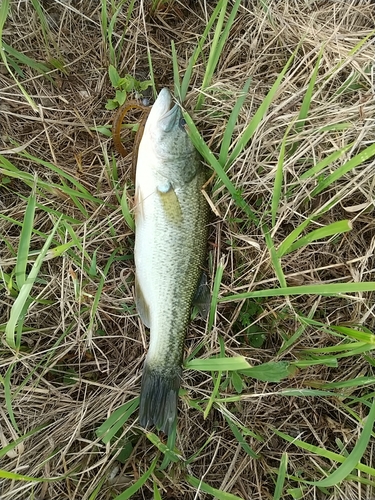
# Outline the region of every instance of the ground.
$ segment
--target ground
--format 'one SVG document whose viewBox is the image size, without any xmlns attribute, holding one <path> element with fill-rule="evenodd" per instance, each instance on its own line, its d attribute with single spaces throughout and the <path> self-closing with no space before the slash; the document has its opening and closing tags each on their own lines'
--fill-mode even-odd
<svg viewBox="0 0 375 500">
<path fill-rule="evenodd" d="M 3 1 L 0 8 L 1 55 L 0 74 L 0 330 L 2 337 L 0 367 L 1 499 L 193 499 L 197 498 L 244 499 L 375 499 L 374 438 L 372 434 L 374 366 L 374 182 L 374 57 L 375 11 L 373 1 L 270 0 L 163 2 L 129 1 Z M 131 157 L 135 134 L 127 128 L 123 136 L 128 153 L 124 158 L 115 150 L 111 134 L 116 94 L 108 74 L 112 65 L 120 76 L 131 75 L 139 82 L 153 81 L 156 91 L 166 86 L 178 97 L 177 71 L 181 81 L 198 46 L 183 104 L 198 130 L 188 123 L 194 141 L 214 175 L 206 190 L 212 209 L 206 266 L 213 298 L 211 320 L 193 319 L 186 337 L 185 360 L 242 357 L 259 371 L 186 369 L 183 376 L 175 449 L 168 452 L 164 435 L 148 433 L 138 425 L 137 400 L 148 335 L 135 310 L 133 246 L 132 209 L 133 187 Z M 101 426 L 114 432 L 106 441 Z M 128 99 L 141 98 L 130 88 Z"/>
</svg>

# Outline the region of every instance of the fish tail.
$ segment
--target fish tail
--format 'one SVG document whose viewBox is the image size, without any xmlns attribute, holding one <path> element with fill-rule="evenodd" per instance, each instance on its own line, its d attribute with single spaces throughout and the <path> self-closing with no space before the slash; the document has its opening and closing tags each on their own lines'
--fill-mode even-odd
<svg viewBox="0 0 375 500">
<path fill-rule="evenodd" d="M 168 369 L 150 366 L 146 360 L 143 370 L 140 398 L 139 421 L 141 426 L 146 428 L 155 425 L 156 428 L 168 435 L 172 429 L 177 416 L 177 411 L 178 393 L 180 385 L 182 368 L 178 366 L 169 367 Z"/>
</svg>

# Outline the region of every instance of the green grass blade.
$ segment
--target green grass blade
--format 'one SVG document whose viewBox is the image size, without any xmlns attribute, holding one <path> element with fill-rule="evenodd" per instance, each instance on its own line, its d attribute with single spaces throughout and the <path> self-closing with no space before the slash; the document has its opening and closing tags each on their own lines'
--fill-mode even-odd
<svg viewBox="0 0 375 500">
<path fill-rule="evenodd" d="M 0 47 L 2 51 L 4 47 L 2 38 L 4 26 L 7 19 L 10 5 L 10 0 L 2 0 L 1 4 L 0 5 Z M 4 57 L 3 54 L 2 57 Z"/>
<path fill-rule="evenodd" d="M 370 385 L 375 384 L 375 377 L 356 377 L 358 378 L 343 381 L 335 382 L 324 383 L 320 385 L 323 388 L 353 388 L 362 387 Z"/>
<path fill-rule="evenodd" d="M 272 0 L 259 0 L 259 3 L 265 13 L 270 24 L 273 28 L 274 29 L 276 29 L 276 27 L 275 23 L 273 19 L 271 7 L 272 4 Z"/>
<path fill-rule="evenodd" d="M 42 160 L 42 159 L 29 153 L 25 151 L 20 152 L 20 156 L 27 159 L 48 169 L 60 176 L 60 178 L 64 179 L 70 182 L 76 189 L 79 193 L 83 193 L 90 196 L 93 201 L 95 199 L 87 189 L 79 182 L 75 176 L 69 174 L 59 167 L 50 162 Z"/>
<path fill-rule="evenodd" d="M 213 373 L 212 376 L 214 382 L 214 386 L 209 399 L 208 401 L 203 415 L 203 416 L 205 420 L 208 416 L 214 403 L 216 398 L 218 397 L 220 386 L 222 375 L 222 371 L 218 370 L 217 375 L 216 377 Z"/>
<path fill-rule="evenodd" d="M 15 59 L 20 63 L 33 69 L 39 73 L 45 75 L 49 80 L 53 80 L 46 74 L 52 70 L 46 65 L 42 63 L 36 61 L 23 54 L 4 42 L 2 41 L 5 52 Z"/>
<path fill-rule="evenodd" d="M 218 369 L 216 374 L 212 372 L 212 378 L 214 383 L 214 387 L 211 393 L 203 415 L 205 420 L 209 414 L 214 403 L 219 394 L 220 387 L 222 376 L 222 370 Z M 220 346 L 220 353 L 218 357 L 213 359 L 223 360 L 225 357 L 225 346 L 222 338 L 219 336 L 218 338 Z M 209 371 L 215 371 L 214 369 Z M 205 361 L 207 360 L 202 360 Z"/>
<path fill-rule="evenodd" d="M 105 282 L 109 270 L 112 265 L 118 251 L 117 249 L 113 252 L 112 252 L 107 261 L 105 267 L 101 276 L 99 284 L 97 286 L 97 290 L 95 294 L 90 313 L 90 322 L 87 329 L 89 335 L 92 335 L 93 328 L 95 323 L 95 318 L 97 310 L 100 300 L 102 292 Z"/>
<path fill-rule="evenodd" d="M 188 475 L 185 479 L 198 491 L 202 491 L 211 495 L 219 500 L 243 500 L 242 498 L 232 494 L 219 490 L 200 480 L 192 476 Z"/>
<path fill-rule="evenodd" d="M 100 480 L 98 484 L 90 495 L 88 499 L 89 500 L 97 500 L 98 496 L 98 495 L 101 491 L 102 488 L 104 484 L 108 479 L 106 476 L 103 476 Z"/>
<path fill-rule="evenodd" d="M 318 359 L 309 359 L 294 361 L 291 362 L 291 366 L 292 365 L 299 368 L 307 368 L 311 366 L 320 365 L 324 365 L 329 367 L 336 368 L 338 367 L 338 362 L 336 357 L 326 357 L 322 356 Z"/>
<path fill-rule="evenodd" d="M 243 436 L 247 437 L 249 436 L 255 439 L 261 443 L 264 443 L 265 440 L 264 440 L 263 436 L 259 435 L 254 432 L 249 430 L 246 426 L 243 425 L 238 421 L 235 422 L 237 428 L 239 429 Z M 223 415 L 228 417 L 230 421 L 233 421 L 233 416 L 224 406 L 220 409 Z M 233 399 L 238 401 L 240 399 Z M 222 399 L 219 400 L 222 401 Z"/>
<path fill-rule="evenodd" d="M 169 446 L 163 443 L 159 437 L 155 434 L 150 432 L 146 434 L 146 436 L 150 441 L 152 444 L 158 448 L 160 452 L 164 454 L 168 461 L 168 463 L 172 462 L 176 463 L 180 461 L 180 459 L 176 452 L 172 450 Z"/>
<path fill-rule="evenodd" d="M 175 446 L 177 434 L 177 419 L 175 419 L 172 425 L 172 427 L 167 440 L 167 446 L 168 450 L 175 450 Z M 158 468 L 159 471 L 161 471 L 168 467 L 168 466 L 172 460 L 169 455 L 172 454 L 172 457 L 175 456 L 175 453 L 171 451 L 170 454 L 165 454 L 163 460 L 161 464 Z"/>
<path fill-rule="evenodd" d="M 227 166 L 231 165 L 236 160 L 259 126 L 269 108 L 269 107 L 279 88 L 281 83 L 299 48 L 298 46 L 288 60 L 275 82 L 266 96 L 247 127 L 246 127 L 231 154 L 227 162 Z"/>
<path fill-rule="evenodd" d="M 296 446 L 311 453 L 313 453 L 321 457 L 326 458 L 332 461 L 342 463 L 346 460 L 345 456 L 339 454 L 317 446 L 309 444 L 302 440 L 295 437 L 290 436 L 274 428 L 273 427 L 273 432 L 278 436 L 290 443 L 292 443 Z M 366 465 L 362 464 L 359 462 L 354 465 L 354 468 L 366 474 L 370 475 L 375 476 L 375 469 Z M 307 481 L 305 481 L 309 484 L 313 484 Z M 305 482 L 304 480 L 301 481 Z"/>
<path fill-rule="evenodd" d="M 9 479 L 13 481 L 25 481 L 29 482 L 46 483 L 61 481 L 67 477 L 68 476 L 63 476 L 54 478 L 50 477 L 50 478 L 41 477 L 41 478 L 22 475 L 14 472 L 11 472 L 0 469 L 0 477 L 5 479 Z"/>
<path fill-rule="evenodd" d="M 334 459 L 341 462 L 341 464 L 334 472 L 324 479 L 319 481 L 304 481 L 305 483 L 320 487 L 330 487 L 342 483 L 354 469 L 364 470 L 359 468 L 360 462 L 366 449 L 372 434 L 372 429 L 375 422 L 375 405 L 373 401 L 369 414 L 364 424 L 362 432 L 356 444 L 350 454 L 347 457 L 339 455 L 340 460 Z M 301 444 L 300 440 L 293 440 L 293 443 L 297 446 Z M 274 431 L 274 432 L 285 439 L 285 435 L 281 435 L 282 433 Z M 309 446 L 310 451 L 316 447 Z M 374 476 L 375 470 L 371 469 Z M 319 447 L 318 451 L 322 451 Z M 338 455 L 330 453 L 332 455 Z"/>
<path fill-rule="evenodd" d="M 333 223 L 310 232 L 306 236 L 302 237 L 295 242 L 288 248 L 284 250 L 282 254 L 277 252 L 280 257 L 282 257 L 298 249 L 308 245 L 315 241 L 332 236 L 334 236 L 348 232 L 352 230 L 352 224 L 350 220 L 341 220 Z"/>
<path fill-rule="evenodd" d="M 153 484 L 153 500 L 163 500 L 160 493 L 156 483 L 155 481 Z"/>
<path fill-rule="evenodd" d="M 241 0 L 236 0 L 230 11 L 227 22 L 223 30 L 222 29 L 227 8 L 228 0 L 222 0 L 218 2 L 221 7 L 221 9 L 215 31 L 205 72 L 202 84 L 202 90 L 204 91 L 210 84 L 218 62 L 220 57 L 222 54 L 225 43 L 228 37 L 236 16 Z M 195 109 L 197 110 L 201 109 L 205 97 L 203 92 L 198 97 Z"/>
<path fill-rule="evenodd" d="M 214 387 L 211 393 L 205 409 L 203 413 L 203 417 L 205 420 L 208 416 L 215 401 L 219 394 L 220 386 L 221 382 L 222 372 L 219 368 L 216 373 L 212 373 L 212 379 L 214 383 Z M 218 339 L 220 344 L 220 353 L 218 357 L 213 359 L 220 359 L 220 360 L 225 358 L 225 348 L 223 340 L 220 336 Z M 209 371 L 214 371 L 213 369 Z"/>
<path fill-rule="evenodd" d="M 362 342 L 351 342 L 349 343 L 341 344 L 323 348 L 315 348 L 305 349 L 301 350 L 302 353 L 309 354 L 315 356 L 316 354 L 339 353 L 343 351 L 350 351 L 351 353 L 361 349 L 362 353 L 362 348 L 366 348 L 365 351 L 369 349 L 373 349 L 375 347 L 371 344 L 366 344 Z"/>
<path fill-rule="evenodd" d="M 152 83 L 153 95 L 154 99 L 158 98 L 157 97 L 157 91 L 155 81 L 154 73 L 153 69 L 153 65 L 151 55 L 149 47 L 147 47 L 147 54 L 149 69 L 150 79 Z"/>
<path fill-rule="evenodd" d="M 344 326 L 332 326 L 331 329 L 336 332 L 340 333 L 351 338 L 353 338 L 363 343 L 375 345 L 375 335 L 370 331 L 356 330 L 356 329 Z"/>
<path fill-rule="evenodd" d="M 320 133 L 328 131 L 342 131 L 349 130 L 353 129 L 353 124 L 349 122 L 339 122 L 331 124 L 318 128 L 315 132 L 320 134 Z"/>
<path fill-rule="evenodd" d="M 282 456 L 278 473 L 276 485 L 273 500 L 280 500 L 282 497 L 285 480 L 287 468 L 288 460 L 288 455 L 285 451 Z"/>
<path fill-rule="evenodd" d="M 375 291 L 375 282 L 361 282 L 359 283 L 342 283 L 328 284 L 306 285 L 291 287 L 271 289 L 262 290 L 251 292 L 240 293 L 219 298 L 219 302 L 227 302 L 235 300 L 242 300 L 250 298 L 299 295 L 311 294 L 312 295 L 324 295 L 329 296 L 338 294 L 342 294 L 371 291 Z"/>
<path fill-rule="evenodd" d="M 182 102 L 185 100 L 186 96 L 193 72 L 193 70 L 197 62 L 199 56 L 202 51 L 205 42 L 210 32 L 213 25 L 221 10 L 221 2 L 219 1 L 216 6 L 211 16 L 208 21 L 207 25 L 201 37 L 193 54 L 190 59 L 183 78 L 181 83 L 179 96 Z M 177 58 L 176 61 L 172 60 L 177 67 Z"/>
<path fill-rule="evenodd" d="M 291 496 L 292 500 L 302 500 L 305 498 L 306 498 L 304 489 L 301 487 L 297 488 L 293 488 L 287 489 L 287 493 Z"/>
<path fill-rule="evenodd" d="M 225 266 L 222 258 L 217 268 L 215 275 L 214 283 L 211 302 L 209 314 L 208 321 L 207 331 L 210 332 L 213 326 L 215 318 L 216 311 L 222 278 Z"/>
<path fill-rule="evenodd" d="M 283 396 L 296 397 L 315 397 L 319 396 L 336 397 L 340 396 L 341 397 L 346 397 L 335 392 L 321 390 L 315 389 L 284 389 L 277 393 Z"/>
<path fill-rule="evenodd" d="M 239 372 L 240 374 L 259 380 L 269 382 L 279 382 L 284 379 L 288 377 L 292 374 L 294 370 L 293 366 L 289 363 L 285 361 L 271 361 L 259 365 L 244 369 L 240 369 Z"/>
<path fill-rule="evenodd" d="M 136 410 L 139 404 L 139 396 L 118 408 L 112 413 L 100 427 L 96 429 L 96 435 L 101 438 L 104 444 L 109 443 L 114 436 L 115 436 L 117 432 L 125 423 Z"/>
<path fill-rule="evenodd" d="M 26 278 L 26 268 L 28 259 L 30 244 L 31 237 L 33 229 L 36 203 L 35 193 L 32 193 L 29 198 L 25 213 L 25 214 L 21 231 L 17 256 L 17 260 L 15 268 L 16 281 L 19 291 L 25 282 Z"/>
<path fill-rule="evenodd" d="M 353 143 L 351 143 L 346 146 L 342 148 L 335 151 L 326 157 L 324 158 L 311 168 L 307 170 L 307 171 L 300 175 L 300 180 L 305 180 L 315 176 L 321 172 L 324 168 L 332 164 L 345 153 L 353 147 Z"/>
<path fill-rule="evenodd" d="M 371 158 L 375 155 L 375 144 L 372 144 L 345 163 L 340 167 L 336 169 L 333 173 L 329 175 L 319 183 L 317 187 L 311 192 L 311 197 L 315 196 L 323 191 L 340 178 L 351 170 L 360 165 Z"/>
<path fill-rule="evenodd" d="M 85 272 L 89 273 L 89 267 L 87 267 L 86 261 L 89 262 L 91 261 L 90 255 L 89 255 L 82 242 L 82 240 L 75 232 L 73 228 L 69 223 L 65 222 L 63 227 L 66 229 L 70 236 L 74 246 L 79 250 L 79 254 L 85 257 L 83 262 L 81 256 L 76 257 L 75 253 L 70 255 L 76 260 L 78 266 L 83 266 Z"/>
<path fill-rule="evenodd" d="M 220 55 L 218 47 L 220 36 L 225 17 L 228 0 L 219 0 L 218 5 L 220 5 L 220 10 L 212 42 L 210 50 L 209 57 L 207 62 L 202 84 L 202 88 L 203 92 L 206 89 L 210 82 L 216 66 L 217 61 Z M 197 100 L 195 110 L 200 110 L 204 101 L 204 95 L 200 94 Z"/>
<path fill-rule="evenodd" d="M 191 369 L 201 371 L 236 371 L 251 368 L 249 364 L 243 356 L 237 356 L 233 358 L 217 358 L 195 359 L 191 360 L 184 365 L 186 369 Z"/>
<path fill-rule="evenodd" d="M 250 457 L 254 459 L 258 459 L 259 457 L 251 448 L 247 443 L 244 436 L 243 435 L 240 430 L 235 424 L 228 416 L 224 414 L 224 417 L 237 441 L 243 449 Z"/>
<path fill-rule="evenodd" d="M 296 125 L 296 131 L 301 132 L 305 124 L 306 119 L 308 115 L 310 107 L 313 91 L 315 84 L 320 64 L 321 59 L 324 51 L 324 46 L 322 46 L 320 51 L 312 74 L 309 83 L 307 90 L 305 94 L 297 120 Z"/>
<path fill-rule="evenodd" d="M 279 207 L 282 186 L 283 184 L 283 171 L 285 151 L 285 143 L 286 137 L 285 134 L 282 142 L 279 157 L 277 161 L 277 165 L 274 185 L 273 185 L 271 205 L 272 227 L 275 227 L 277 211 Z"/>
<path fill-rule="evenodd" d="M 283 176 L 283 169 L 286 147 L 286 141 L 290 130 L 293 124 L 293 121 L 287 128 L 282 140 L 277 166 L 275 178 L 272 195 L 271 206 L 272 223 L 272 227 L 274 227 L 276 223 L 276 217 L 279 206 L 282 188 Z"/>
<path fill-rule="evenodd" d="M 363 45 L 375 35 L 375 29 L 368 34 L 349 51 L 342 60 L 340 60 L 326 76 L 326 80 L 330 79 L 345 63 L 363 47 Z"/>
<path fill-rule="evenodd" d="M 178 61 L 177 52 L 175 46 L 174 40 L 171 40 L 171 45 L 173 73 L 174 87 L 174 92 L 176 97 L 177 95 L 179 102 L 183 103 L 181 92 L 181 85 L 179 73 L 178 68 Z"/>
<path fill-rule="evenodd" d="M 277 253 L 272 239 L 268 229 L 266 226 L 263 226 L 263 231 L 267 247 L 270 253 L 271 259 L 272 264 L 277 277 L 280 284 L 283 288 L 287 286 L 286 279 L 284 273 L 282 269 L 280 258 L 279 258 Z"/>
<path fill-rule="evenodd" d="M 96 204 L 101 205 L 105 203 L 103 200 L 95 197 L 89 193 L 80 192 L 68 187 L 65 183 L 61 185 L 45 182 L 38 178 L 36 186 L 36 190 L 41 189 L 45 190 L 48 193 L 55 195 L 57 190 L 60 191 L 72 200 L 85 217 L 87 217 L 87 212 L 77 200 L 80 199 L 84 199 L 92 202 Z M 6 176 L 21 180 L 32 189 L 35 185 L 35 180 L 33 175 L 27 172 L 24 172 L 17 169 L 7 170 L 0 167 L 0 173 Z"/>
<path fill-rule="evenodd" d="M 50 481 L 50 479 L 42 478 L 38 478 L 27 476 L 12 472 L 10 472 L 0 469 L 0 477 L 5 479 L 9 479 L 13 481 L 18 481 L 39 482 L 46 482 Z"/>
<path fill-rule="evenodd" d="M 216 173 L 231 195 L 234 201 L 244 212 L 248 216 L 250 220 L 258 224 L 258 219 L 243 198 L 240 192 L 233 184 L 230 180 L 224 169 L 207 145 L 200 134 L 188 113 L 184 112 L 183 114 L 187 124 L 190 136 L 194 145 L 199 152 Z"/>
<path fill-rule="evenodd" d="M 251 76 L 246 82 L 242 90 L 241 94 L 237 100 L 235 106 L 234 106 L 227 123 L 221 144 L 219 156 L 219 160 L 218 160 L 221 165 L 225 165 L 229 152 L 230 147 L 232 140 L 234 130 L 238 119 L 239 113 L 248 94 L 252 79 L 251 80 Z"/>
<path fill-rule="evenodd" d="M 43 430 L 51 424 L 44 424 L 33 429 L 26 433 L 22 436 L 13 441 L 7 445 L 2 447 L 0 450 L 0 459 L 6 456 L 9 452 L 14 450 L 18 445 L 24 442 L 27 438 L 32 436 Z"/>
<path fill-rule="evenodd" d="M 10 0 L 3 0 L 0 4 L 0 56 L 7 70 L 12 77 L 15 82 L 27 101 L 35 112 L 38 112 L 38 108 L 33 100 L 19 82 L 9 66 L 5 50 L 3 39 L 2 40 L 3 34 L 4 26 L 7 19 L 10 5 Z"/>
<path fill-rule="evenodd" d="M 280 258 L 284 255 L 291 246 L 296 239 L 297 241 L 297 239 L 304 230 L 312 221 L 315 215 L 311 215 L 313 216 L 308 217 L 305 221 L 296 228 L 291 231 L 290 233 L 283 241 L 279 246 L 276 252 L 277 256 Z"/>
<path fill-rule="evenodd" d="M 44 12 L 44 9 L 41 4 L 40 0 L 31 0 L 33 7 L 37 13 L 38 19 L 38 23 L 41 28 L 43 36 L 45 49 L 47 50 L 49 55 L 51 54 L 50 44 L 54 45 L 53 46 L 53 53 L 57 53 L 61 58 L 61 52 L 55 38 L 51 33 L 48 21 Z M 47 72 L 49 69 L 47 66 Z"/>
<path fill-rule="evenodd" d="M 108 45 L 108 39 L 107 35 L 108 29 L 108 23 L 107 4 L 107 0 L 101 0 L 100 24 L 101 28 L 102 36 L 102 40 L 105 41 L 106 45 Z"/>
<path fill-rule="evenodd" d="M 282 353 L 286 351 L 290 347 L 300 338 L 306 329 L 308 325 L 304 318 L 300 317 L 302 316 L 297 316 L 301 323 L 301 324 L 293 334 L 288 339 L 284 337 L 284 341 L 277 354 L 278 356 Z M 315 303 L 310 310 L 308 315 L 308 319 L 312 319 L 314 317 L 316 310 L 316 303 Z"/>
<path fill-rule="evenodd" d="M 336 351 L 335 357 L 338 359 L 357 356 L 357 355 L 362 354 L 369 353 L 375 349 L 373 345 L 369 344 L 357 343 L 350 343 L 350 347 L 349 348 L 348 346 L 346 350 L 343 349 L 344 352 L 339 353 L 339 349 L 336 349 L 337 353 Z M 315 355 L 317 351 L 310 350 L 310 354 Z M 330 351 L 334 353 L 334 350 Z M 306 352 L 305 349 L 304 352 Z M 336 346 L 331 346 L 334 347 Z M 340 346 L 343 347 L 345 346 Z"/>
<path fill-rule="evenodd" d="M 5 405 L 11 422 L 16 433 L 19 434 L 20 430 L 18 426 L 14 415 L 12 403 L 13 397 L 12 390 L 12 386 L 11 379 L 13 375 L 13 371 L 16 365 L 13 363 L 8 368 L 3 378 L 0 379 L 4 387 L 4 391 Z M 0 456 L 1 459 L 1 453 Z"/>
<path fill-rule="evenodd" d="M 157 460 L 158 460 L 158 456 L 156 456 L 154 460 L 152 462 L 149 468 L 132 486 L 128 488 L 122 493 L 114 498 L 114 500 L 127 500 L 133 496 L 146 482 L 153 472 L 156 466 Z"/>
<path fill-rule="evenodd" d="M 108 22 L 107 13 L 102 14 L 103 22 L 107 23 L 106 38 L 108 46 L 109 57 L 109 61 L 112 65 L 116 66 L 118 61 L 117 60 L 115 48 L 112 40 L 116 22 L 119 15 L 122 11 L 123 4 L 126 2 L 122 1 L 117 7 L 116 5 L 116 10 L 113 14 L 111 19 L 109 23 Z M 123 30 L 123 35 L 124 35 L 126 30 Z"/>
<path fill-rule="evenodd" d="M 360 73 L 356 71 L 352 71 L 350 75 L 348 77 L 339 88 L 335 91 L 335 95 L 338 96 L 347 92 L 351 92 L 357 90 L 361 88 L 361 84 L 358 84 L 358 80 L 359 80 L 361 75 Z"/>
<path fill-rule="evenodd" d="M 61 221 L 61 216 L 54 226 L 52 232 L 48 237 L 40 253 L 34 263 L 26 281 L 23 285 L 18 296 L 11 307 L 10 317 L 5 330 L 6 336 L 6 341 L 10 347 L 15 349 L 20 347 L 16 346 L 15 335 L 15 330 L 25 304 L 29 297 L 30 292 L 33 286 L 48 250 L 51 244 L 54 235 Z"/>
</svg>

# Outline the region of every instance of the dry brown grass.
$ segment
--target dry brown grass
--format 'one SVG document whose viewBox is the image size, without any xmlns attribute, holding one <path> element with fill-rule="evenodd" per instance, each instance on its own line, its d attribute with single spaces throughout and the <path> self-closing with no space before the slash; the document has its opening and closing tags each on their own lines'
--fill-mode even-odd
<svg viewBox="0 0 375 500">
<path fill-rule="evenodd" d="M 130 158 L 117 158 L 110 140 L 91 128 L 110 123 L 112 115 L 104 106 L 113 93 L 107 76 L 108 50 L 101 31 L 99 2 L 83 0 L 74 2 L 43 2 L 50 30 L 46 41 L 31 1 L 13 1 L 3 37 L 7 43 L 36 61 L 45 62 L 55 57 L 64 63 L 64 71 L 52 71 L 50 80 L 25 66 L 22 83 L 39 108 L 35 114 L 2 64 L 0 67 L 0 104 L 1 126 L 0 150 L 11 150 L 15 141 L 37 158 L 51 162 L 76 178 L 102 204 L 81 200 L 88 213 L 87 219 L 62 192 L 38 192 L 37 201 L 51 212 L 37 208 L 31 249 L 40 249 L 45 241 L 36 231 L 49 235 L 57 213 L 68 215 L 81 248 L 75 247 L 76 261 L 68 254 L 45 262 L 32 292 L 36 300 L 27 313 L 22 341 L 26 351 L 18 358 L 4 343 L 1 349 L 1 376 L 15 362 L 10 382 L 13 412 L 20 431 L 14 432 L 4 404 L 0 416 L 3 445 L 41 425 L 46 426 L 2 459 L 2 469 L 36 477 L 68 477 L 52 483 L 0 482 L 1 499 L 88 499 L 102 478 L 112 476 L 102 486 L 96 498 L 104 500 L 121 491 L 146 471 L 156 452 L 133 419 L 123 434 L 134 439 L 134 451 L 124 465 L 116 461 L 117 452 L 97 439 L 94 431 L 117 407 L 139 394 L 141 369 L 148 339 L 133 306 L 133 235 L 124 223 L 108 158 L 116 156 L 120 188 L 130 176 Z M 243 1 L 202 110 L 192 115 L 213 152 L 218 150 L 228 117 L 246 79 L 252 75 L 251 90 L 238 120 L 238 133 L 253 116 L 296 46 L 302 41 L 300 49 L 268 113 L 250 143 L 227 173 L 244 197 L 265 221 L 272 192 L 281 141 L 287 127 L 297 116 L 322 45 L 324 49 L 308 121 L 302 132 L 289 138 L 300 147 L 285 160 L 284 187 L 299 186 L 292 198 L 283 197 L 273 238 L 276 245 L 310 214 L 337 194 L 340 200 L 318 222 L 322 225 L 350 217 L 354 229 L 339 239 L 315 243 L 283 258 L 283 268 L 289 285 L 371 280 L 374 268 L 374 162 L 353 170 L 312 201 L 308 197 L 314 186 L 312 181 L 300 182 L 300 175 L 314 162 L 352 142 L 355 154 L 375 140 L 374 66 L 368 74 L 363 71 L 375 59 L 373 41 L 368 41 L 351 57 L 351 50 L 375 28 L 375 10 L 373 1 L 315 1 L 299 0 L 273 1 L 267 16 L 261 1 Z M 371 364 L 362 355 L 341 360 L 337 370 L 320 365 L 299 371 L 279 384 L 249 381 L 240 402 L 215 405 L 206 420 L 180 398 L 177 446 L 185 460 L 207 444 L 187 466 L 188 473 L 220 489 L 250 500 L 271 499 L 282 452 L 289 453 L 288 474 L 319 479 L 319 466 L 326 470 L 332 463 L 287 443 L 273 433 L 272 427 L 338 453 L 337 438 L 350 450 L 358 436 L 358 421 L 341 407 L 338 399 L 281 397 L 277 392 L 283 388 L 304 388 L 314 381 L 334 382 L 372 374 Z M 328 325 L 360 325 L 374 331 L 374 296 L 366 293 L 348 298 L 316 297 L 276 298 L 261 302 L 262 312 L 251 320 L 268 333 L 261 349 L 244 343 L 239 319 L 247 303 L 219 303 L 214 329 L 206 340 L 205 355 L 219 353 L 218 336 L 224 338 L 227 355 L 245 354 L 253 364 L 279 359 L 295 360 L 303 348 L 333 346 L 337 339 L 310 325 L 296 344 L 277 358 L 284 336 L 290 337 L 300 325 L 297 316 L 312 316 Z M 149 17 L 147 2 L 135 2 L 117 70 L 121 74 L 148 75 L 147 46 L 151 53 L 157 86 L 173 88 L 170 40 L 175 39 L 182 74 L 216 2 L 200 1 L 180 2 Z M 219 216 L 213 217 L 210 245 L 212 268 L 224 257 L 225 265 L 222 294 L 278 285 L 261 229 L 249 223 L 222 186 L 211 194 Z M 0 260 L 2 271 L 9 274 L 14 266 L 20 232 L 30 188 L 21 180 L 0 185 Z M 174 464 L 156 479 L 165 499 L 212 498 L 187 485 L 184 468 Z M 371 487 L 348 480 L 328 494 L 312 486 L 305 490 L 305 498 L 371 499 Z M 257 460 L 250 458 L 235 439 L 222 415 L 229 410 L 244 426 L 264 437 L 263 444 L 250 437 L 248 443 L 261 457 Z M 190 398 L 207 400 L 212 392 L 212 376 L 186 371 L 183 384 Z M 59 175 L 16 152 L 5 156 L 20 169 L 48 182 L 61 182 Z M 199 61 L 185 105 L 191 111 L 199 91 L 205 67 Z M 205 334 L 205 324 L 197 319 L 188 333 L 186 348 L 190 354 Z M 94 317 L 93 302 L 103 270 L 115 249 L 118 257 L 109 269 Z M 0 289 L 0 324 L 6 324 L 14 298 Z M 352 72 L 356 72 L 362 86 L 352 93 L 334 94 Z M 318 128 L 338 122 L 351 122 L 346 131 L 316 133 Z M 116 22 L 115 40 L 120 41 L 126 21 L 127 1 Z M 132 498 L 152 499 L 151 481 Z M 95 251 L 98 275 L 90 275 L 87 270 Z M 370 443 L 363 462 L 372 465 L 374 441 Z M 70 239 L 68 226 L 57 237 L 62 244 Z M 354 392 L 359 398 L 369 391 L 359 388 Z M 361 415 L 364 410 L 359 404 L 352 408 Z M 0 398 L 5 402 L 4 387 L 0 386 Z M 82 293 L 75 293 L 74 277 Z"/>
</svg>

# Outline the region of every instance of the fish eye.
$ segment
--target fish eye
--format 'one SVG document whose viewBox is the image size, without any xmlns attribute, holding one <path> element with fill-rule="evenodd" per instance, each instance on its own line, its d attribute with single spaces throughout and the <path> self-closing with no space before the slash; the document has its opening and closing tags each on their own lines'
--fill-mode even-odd
<svg viewBox="0 0 375 500">
<path fill-rule="evenodd" d="M 181 129 L 185 129 L 186 123 L 186 121 L 182 116 L 179 121 L 179 126 Z"/>
</svg>

